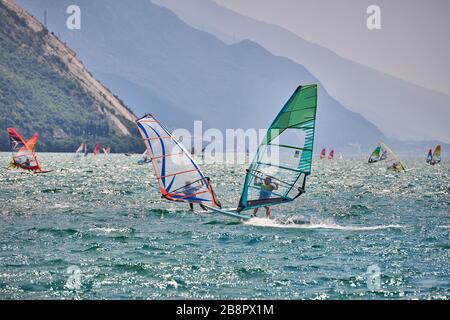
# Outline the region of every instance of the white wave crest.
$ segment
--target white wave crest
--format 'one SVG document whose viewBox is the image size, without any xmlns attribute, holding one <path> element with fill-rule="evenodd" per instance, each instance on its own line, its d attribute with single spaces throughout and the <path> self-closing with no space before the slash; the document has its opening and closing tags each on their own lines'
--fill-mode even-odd
<svg viewBox="0 0 450 320">
<path fill-rule="evenodd" d="M 246 225 L 260 227 L 283 228 L 308 229 L 331 229 L 347 231 L 369 231 L 386 229 L 397 228 L 403 228 L 406 226 L 395 224 L 372 226 L 354 226 L 348 225 L 348 226 L 336 224 L 330 221 L 320 221 L 316 222 L 312 221 L 301 221 L 290 218 L 285 220 L 279 219 L 253 218 L 249 220 L 242 223 Z"/>
</svg>

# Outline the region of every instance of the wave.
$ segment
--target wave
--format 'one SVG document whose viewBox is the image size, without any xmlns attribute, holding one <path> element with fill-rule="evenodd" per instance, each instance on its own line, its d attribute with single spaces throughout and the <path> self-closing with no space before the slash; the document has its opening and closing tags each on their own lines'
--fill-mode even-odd
<svg viewBox="0 0 450 320">
<path fill-rule="evenodd" d="M 125 233 L 125 234 L 129 233 L 133 233 L 133 229 L 131 228 L 115 228 L 101 227 L 98 227 L 94 228 L 90 228 L 89 231 L 97 233 L 106 234 L 114 234 L 118 233 L 120 234 Z"/>
<path fill-rule="evenodd" d="M 368 231 L 388 229 L 397 228 L 403 228 L 406 226 L 395 224 L 372 226 L 357 226 L 347 225 L 349 226 L 335 224 L 335 223 L 327 221 L 316 222 L 312 222 L 295 219 L 277 219 L 255 218 L 250 219 L 250 220 L 243 222 L 246 225 L 260 227 L 283 228 L 306 229 L 330 229 L 348 231 Z"/>
</svg>

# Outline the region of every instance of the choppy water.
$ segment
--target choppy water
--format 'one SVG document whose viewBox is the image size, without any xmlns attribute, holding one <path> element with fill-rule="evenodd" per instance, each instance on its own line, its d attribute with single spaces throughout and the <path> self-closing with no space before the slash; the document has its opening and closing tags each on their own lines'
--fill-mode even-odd
<svg viewBox="0 0 450 320">
<path fill-rule="evenodd" d="M 450 175 L 449 161 L 434 167 L 423 164 L 422 160 L 406 159 L 406 165 L 415 169 L 404 174 L 388 174 L 382 164 L 369 166 L 361 159 L 315 162 L 306 193 L 296 202 L 272 210 L 276 220 L 257 219 L 243 224 L 223 217 L 188 213 L 185 205 L 169 203 L 160 199 L 155 189 L 153 177 L 146 167 L 135 165 L 137 158 L 120 155 L 90 157 L 77 160 L 71 155 L 40 154 L 43 166 L 57 171 L 44 175 L 16 174 L 2 170 L 0 178 L 0 299 L 151 299 L 206 298 L 347 299 L 448 299 L 450 295 L 450 215 L 449 211 Z M 212 178 L 217 193 L 225 206 L 236 206 L 245 166 L 223 167 L 216 165 L 204 165 L 204 171 Z M 279 219 L 286 221 L 294 217 L 312 222 L 308 224 L 280 224 Z M 376 273 L 371 284 L 367 283 L 367 272 L 380 270 L 379 286 Z M 79 270 L 80 282 L 68 282 L 74 270 Z M 7 165 L 9 154 L 0 154 L 0 163 Z"/>
</svg>

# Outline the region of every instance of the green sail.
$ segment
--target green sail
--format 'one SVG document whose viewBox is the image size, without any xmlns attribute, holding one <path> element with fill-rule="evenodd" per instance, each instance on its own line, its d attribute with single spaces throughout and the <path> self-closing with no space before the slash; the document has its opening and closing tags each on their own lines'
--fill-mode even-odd
<svg viewBox="0 0 450 320">
<path fill-rule="evenodd" d="M 298 88 L 284 106 L 273 122 L 259 147 L 255 156 L 247 172 L 239 204 L 238 211 L 242 211 L 264 206 L 269 206 L 292 201 L 304 193 L 306 178 L 311 171 L 317 104 L 317 85 L 306 85 Z M 297 157 L 292 155 L 297 153 Z"/>
<path fill-rule="evenodd" d="M 374 150 L 369 158 L 368 162 L 371 163 L 378 162 L 380 159 L 380 153 L 381 147 L 379 146 L 377 146 Z"/>
</svg>

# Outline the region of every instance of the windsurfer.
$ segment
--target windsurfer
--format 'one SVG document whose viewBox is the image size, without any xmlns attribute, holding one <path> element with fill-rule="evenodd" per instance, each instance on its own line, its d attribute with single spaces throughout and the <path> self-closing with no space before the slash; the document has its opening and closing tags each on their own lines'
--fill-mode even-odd
<svg viewBox="0 0 450 320">
<path fill-rule="evenodd" d="M 400 171 L 402 170 L 402 166 L 400 162 L 396 162 L 392 164 L 391 169 L 396 171 Z"/>
<path fill-rule="evenodd" d="M 259 199 L 262 200 L 271 198 L 273 190 L 278 190 L 279 185 L 275 182 L 273 182 L 271 178 L 267 177 L 263 179 L 256 177 L 255 178 L 255 186 L 261 187 L 260 188 Z M 270 208 L 269 206 L 265 206 L 266 213 L 266 217 L 270 219 Z M 259 208 L 255 208 L 253 212 L 253 216 L 257 217 L 256 216 L 257 213 Z"/>
<path fill-rule="evenodd" d="M 15 166 L 19 166 L 24 169 L 28 169 L 32 167 L 30 159 L 26 156 L 20 156 L 15 159 L 15 161 L 12 161 L 14 165 Z"/>
<path fill-rule="evenodd" d="M 190 181 L 186 181 L 185 184 L 185 186 L 183 188 L 183 193 L 187 199 L 188 198 L 194 196 L 195 196 L 195 194 L 200 188 L 196 186 Z M 190 211 L 194 211 L 194 202 L 189 202 Z M 206 211 L 207 211 L 207 208 L 203 205 L 204 204 L 198 203 L 201 208 Z"/>
</svg>

